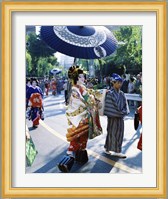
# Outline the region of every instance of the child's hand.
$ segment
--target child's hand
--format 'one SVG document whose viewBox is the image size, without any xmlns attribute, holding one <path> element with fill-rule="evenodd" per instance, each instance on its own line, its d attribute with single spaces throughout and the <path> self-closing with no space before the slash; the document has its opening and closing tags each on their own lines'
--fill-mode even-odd
<svg viewBox="0 0 168 199">
<path fill-rule="evenodd" d="M 26 133 L 26 140 L 29 140 L 30 139 L 30 135 L 27 131 Z"/>
</svg>

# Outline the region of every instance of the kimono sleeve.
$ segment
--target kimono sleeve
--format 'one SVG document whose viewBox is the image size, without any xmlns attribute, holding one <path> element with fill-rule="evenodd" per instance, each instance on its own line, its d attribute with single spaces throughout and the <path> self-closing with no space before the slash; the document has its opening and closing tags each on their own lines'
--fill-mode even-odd
<svg viewBox="0 0 168 199">
<path fill-rule="evenodd" d="M 28 99 L 29 100 L 32 92 L 31 91 L 31 87 L 29 87 L 26 91 L 26 99 Z"/>
<path fill-rule="evenodd" d="M 105 102 L 104 115 L 108 116 L 109 117 L 122 117 L 124 116 L 122 112 L 123 111 L 120 111 L 116 102 L 111 92 L 108 92 L 106 95 Z"/>
<path fill-rule="evenodd" d="M 39 93 L 43 99 L 43 93 L 41 88 L 39 87 L 38 89 Z"/>
</svg>

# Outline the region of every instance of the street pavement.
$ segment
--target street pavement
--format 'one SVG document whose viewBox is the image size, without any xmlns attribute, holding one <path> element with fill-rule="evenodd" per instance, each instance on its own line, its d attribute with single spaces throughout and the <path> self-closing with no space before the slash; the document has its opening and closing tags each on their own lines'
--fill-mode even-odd
<svg viewBox="0 0 168 199">
<path fill-rule="evenodd" d="M 34 129 L 32 127 L 32 122 L 27 119 L 26 122 L 31 136 L 38 152 L 34 162 L 31 167 L 26 167 L 26 173 L 60 173 L 60 172 L 57 166 L 58 163 L 65 154 L 69 143 L 66 140 L 66 133 L 68 125 L 67 120 L 65 115 L 66 107 L 64 101 L 64 97 L 63 93 L 58 96 L 53 96 L 50 92 L 48 97 L 44 96 L 44 113 L 45 117 L 44 121 L 40 120 L 40 124 L 38 128 Z M 130 108 L 130 114 L 126 116 L 124 121 L 125 125 L 124 137 L 122 147 L 122 153 L 126 154 L 127 158 L 125 159 L 119 158 L 105 154 L 104 151 L 104 145 L 107 132 L 106 130 L 107 124 L 107 120 L 106 116 L 100 116 L 100 119 L 103 130 L 103 134 L 93 139 L 88 141 L 87 148 L 89 159 L 87 163 L 82 165 L 75 163 L 72 168 L 70 172 L 73 173 L 132 173 L 130 174 L 138 173 L 142 173 L 142 152 L 137 149 L 137 145 L 142 129 L 140 125 L 137 131 L 134 130 L 134 108 Z"/>
</svg>

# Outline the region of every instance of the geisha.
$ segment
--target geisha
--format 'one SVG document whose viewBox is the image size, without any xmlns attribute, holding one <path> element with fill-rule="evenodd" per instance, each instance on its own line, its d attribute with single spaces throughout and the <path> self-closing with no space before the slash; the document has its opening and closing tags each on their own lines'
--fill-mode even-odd
<svg viewBox="0 0 168 199">
<path fill-rule="evenodd" d="M 90 94 L 86 88 L 84 84 L 85 80 L 85 76 L 84 71 L 77 66 L 71 66 L 68 72 L 68 76 L 71 81 L 72 85 L 71 93 L 67 110 L 66 115 L 68 122 L 69 127 L 68 127 L 66 136 L 68 141 L 70 142 L 67 152 L 67 155 L 59 162 L 58 168 L 63 172 L 69 172 L 73 165 L 74 161 L 81 163 L 85 163 L 88 161 L 88 157 L 86 148 L 88 139 L 91 139 L 98 135 L 102 134 L 102 129 L 100 123 L 98 111 L 98 105 L 94 95 Z"/>
<path fill-rule="evenodd" d="M 39 124 L 39 120 L 42 119 L 44 119 L 43 108 L 42 100 L 43 96 L 43 94 L 41 88 L 38 86 L 37 85 L 38 82 L 37 79 L 33 78 L 31 80 L 31 86 L 27 89 L 26 93 L 26 97 L 28 100 L 28 106 L 30 107 L 29 114 L 29 119 L 31 119 L 33 123 L 33 128 L 37 128 Z"/>
</svg>

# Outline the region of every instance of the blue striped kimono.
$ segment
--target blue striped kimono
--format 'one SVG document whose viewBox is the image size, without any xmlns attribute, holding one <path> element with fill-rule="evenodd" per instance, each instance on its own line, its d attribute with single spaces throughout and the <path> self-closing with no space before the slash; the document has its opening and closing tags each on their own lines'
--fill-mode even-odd
<svg viewBox="0 0 168 199">
<path fill-rule="evenodd" d="M 121 90 L 117 91 L 113 88 L 106 94 L 105 102 L 104 115 L 106 115 L 108 120 L 107 123 L 107 134 L 105 144 L 105 146 L 104 146 L 107 151 L 113 151 L 119 153 L 121 152 L 122 142 L 123 142 L 124 128 L 124 122 L 123 118 L 129 113 L 129 109 L 128 107 L 126 98 L 124 92 L 120 91 Z"/>
</svg>

